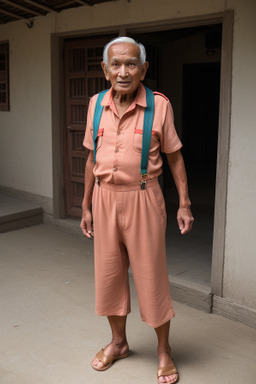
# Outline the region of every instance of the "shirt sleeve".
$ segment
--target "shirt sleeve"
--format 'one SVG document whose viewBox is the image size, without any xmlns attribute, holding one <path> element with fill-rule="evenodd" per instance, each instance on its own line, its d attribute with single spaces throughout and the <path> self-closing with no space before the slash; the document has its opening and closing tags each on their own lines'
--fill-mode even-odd
<svg viewBox="0 0 256 384">
<path fill-rule="evenodd" d="M 163 102 L 165 104 L 163 109 L 162 110 L 164 117 L 162 128 L 161 136 L 160 140 L 161 144 L 161 151 L 168 154 L 168 153 L 172 153 L 178 150 L 182 147 L 182 144 L 179 138 L 175 128 L 174 121 L 174 115 L 172 107 L 169 101 L 170 100 L 162 100 L 162 104 Z"/>
<path fill-rule="evenodd" d="M 89 149 L 90 150 L 94 150 L 93 139 L 93 119 L 95 104 L 94 102 L 94 98 L 91 98 L 89 103 L 87 115 L 87 121 L 84 139 L 83 142 L 83 146 Z"/>
</svg>

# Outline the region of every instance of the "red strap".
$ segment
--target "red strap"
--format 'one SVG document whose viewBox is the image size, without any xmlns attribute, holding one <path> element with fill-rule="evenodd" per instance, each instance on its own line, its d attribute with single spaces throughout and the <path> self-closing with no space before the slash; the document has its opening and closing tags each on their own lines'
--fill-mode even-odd
<svg viewBox="0 0 256 384">
<path fill-rule="evenodd" d="M 143 130 L 141 129 L 135 129 L 134 132 L 138 134 L 143 134 Z M 156 135 L 156 131 L 154 130 L 153 129 L 151 134 L 153 135 Z"/>
<path fill-rule="evenodd" d="M 97 137 L 102 136 L 103 136 L 104 130 L 104 128 L 102 128 L 98 130 Z"/>
<path fill-rule="evenodd" d="M 169 99 L 163 94 L 159 92 L 155 91 L 154 92 L 153 91 L 154 95 L 159 95 L 163 97 L 168 101 Z"/>
</svg>

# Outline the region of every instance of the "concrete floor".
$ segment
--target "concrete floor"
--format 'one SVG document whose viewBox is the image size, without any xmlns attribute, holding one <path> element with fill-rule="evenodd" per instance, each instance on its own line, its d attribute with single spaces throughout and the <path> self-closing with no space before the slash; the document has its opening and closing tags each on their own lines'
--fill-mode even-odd
<svg viewBox="0 0 256 384">
<path fill-rule="evenodd" d="M 214 217 L 214 193 L 215 187 L 214 176 L 208 171 L 196 167 L 196 170 L 188 170 L 188 176 L 190 173 L 189 188 L 189 192 L 192 203 L 192 210 L 195 220 L 192 231 L 184 236 L 181 236 L 177 225 L 176 216 L 178 205 L 177 193 L 173 183 L 171 181 L 169 187 L 165 188 L 165 198 L 168 217 L 167 234 L 166 233 L 167 245 L 167 260 L 170 279 L 177 278 L 185 283 L 195 283 L 207 288 L 211 292 L 211 274 L 212 252 Z"/>
<path fill-rule="evenodd" d="M 174 277 L 187 282 L 199 284 L 208 288 L 211 290 L 211 275 L 212 253 L 213 229 L 213 218 L 212 207 L 202 205 L 198 205 L 192 208 L 195 219 L 192 231 L 184 236 L 181 236 L 177 223 L 176 216 L 177 206 L 168 206 L 168 223 L 166 237 L 166 244 L 168 271 L 171 279 Z"/>
<path fill-rule="evenodd" d="M 41 225 L 6 233 L 0 235 L 0 282 L 1 286 L 0 305 L 1 311 L 0 334 L 0 384 L 85 384 L 148 383 L 156 383 L 157 361 L 155 339 L 152 329 L 140 321 L 136 296 L 132 285 L 132 312 L 128 321 L 128 339 L 133 353 L 130 358 L 118 362 L 107 372 L 97 372 L 90 368 L 90 360 L 99 349 L 109 342 L 110 334 L 105 319 L 94 315 L 93 243 L 89 240 L 68 235 L 49 226 Z M 239 383 L 256 384 L 256 330 L 217 315 L 205 313 L 175 302 L 176 316 L 172 322 L 170 339 L 176 364 L 180 373 L 180 383 L 188 384 Z"/>
</svg>

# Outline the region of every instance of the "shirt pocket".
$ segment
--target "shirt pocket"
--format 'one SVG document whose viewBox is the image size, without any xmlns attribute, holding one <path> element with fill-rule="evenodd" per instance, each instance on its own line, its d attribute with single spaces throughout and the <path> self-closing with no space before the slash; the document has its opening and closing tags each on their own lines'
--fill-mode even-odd
<svg viewBox="0 0 256 384">
<path fill-rule="evenodd" d="M 141 129 L 136 129 L 134 130 L 133 141 L 133 149 L 137 152 L 141 153 L 142 149 L 142 144 L 143 130 Z M 156 139 L 156 131 L 154 130 L 152 130 L 151 137 L 151 143 L 150 147 L 151 149 L 152 145 Z"/>
</svg>

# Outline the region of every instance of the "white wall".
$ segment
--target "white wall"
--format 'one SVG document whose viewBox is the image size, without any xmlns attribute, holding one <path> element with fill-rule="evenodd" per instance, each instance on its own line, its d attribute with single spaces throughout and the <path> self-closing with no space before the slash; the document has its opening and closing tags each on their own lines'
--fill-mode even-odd
<svg viewBox="0 0 256 384">
<path fill-rule="evenodd" d="M 33 28 L 29 29 L 23 21 L 11 23 L 0 27 L 0 41 L 9 40 L 10 62 L 10 112 L 0 112 L 0 134 L 1 140 L 0 163 L 0 184 L 9 187 L 52 198 L 52 159 L 51 136 L 51 104 L 50 41 L 51 17 L 37 18 Z"/>
<path fill-rule="evenodd" d="M 230 162 L 229 166 L 228 195 L 224 280 L 224 296 L 234 302 L 246 305 L 252 308 L 256 306 L 256 267 L 255 256 L 256 242 L 255 229 L 256 153 L 255 147 L 256 103 L 256 45 L 255 41 L 256 31 L 256 0 L 162 0 L 159 7 L 159 0 L 121 0 L 90 7 L 83 7 L 35 19 L 34 29 L 28 29 L 22 21 L 0 26 L 0 41 L 8 39 L 10 44 L 11 112 L 0 112 L 0 130 L 1 140 L 0 163 L 0 184 L 52 198 L 51 86 L 50 59 L 50 33 L 70 33 L 103 27 L 111 27 L 116 31 L 119 25 L 138 23 L 148 21 L 156 21 L 223 12 L 227 9 L 235 9 L 232 104 Z"/>
<path fill-rule="evenodd" d="M 256 12 L 256 2 L 252 0 L 243 2 L 237 1 L 237 8 L 235 18 L 234 41 L 233 72 L 232 106 L 230 156 L 229 169 L 227 223 L 224 277 L 224 297 L 249 307 L 256 308 L 256 237 L 255 233 L 256 227 L 256 207 L 255 203 L 256 187 L 256 69 L 256 24 L 255 20 Z"/>
</svg>

